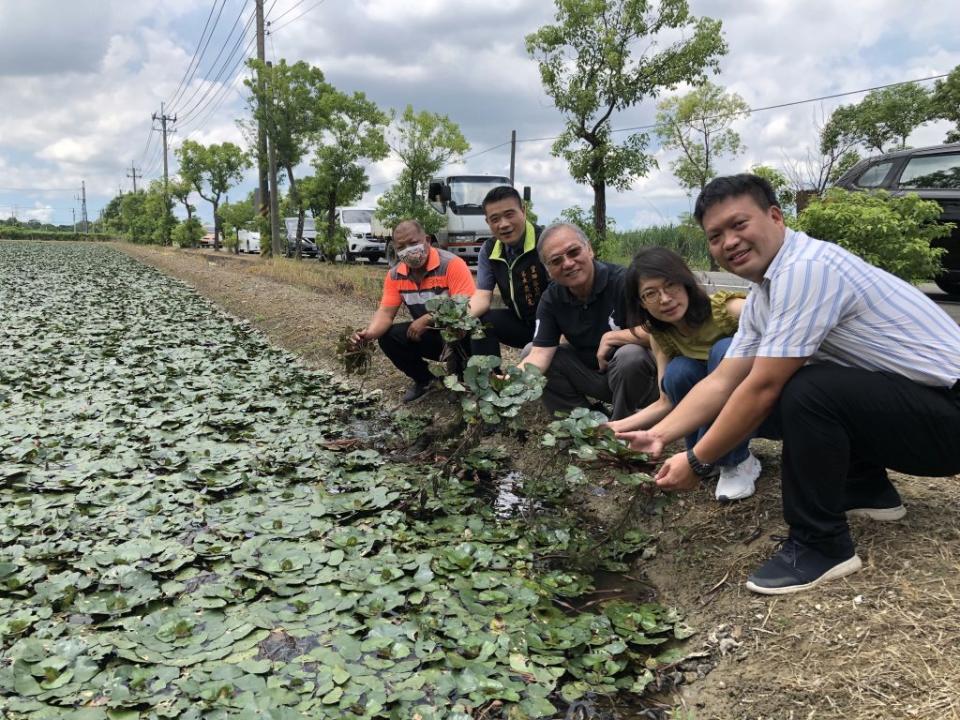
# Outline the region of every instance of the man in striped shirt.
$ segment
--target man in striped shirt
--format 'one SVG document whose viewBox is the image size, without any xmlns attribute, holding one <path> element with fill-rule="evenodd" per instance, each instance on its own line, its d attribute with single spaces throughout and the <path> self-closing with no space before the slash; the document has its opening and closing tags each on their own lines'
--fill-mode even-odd
<svg viewBox="0 0 960 720">
<path fill-rule="evenodd" d="M 387 273 L 380 306 L 371 319 L 367 327 L 353 336 L 353 341 L 357 346 L 376 339 L 384 353 L 398 369 L 405 373 L 414 382 L 401 399 L 404 403 L 410 402 L 422 396 L 429 390 L 433 377 L 424 358 L 436 360 L 440 358 L 443 348 L 443 341 L 439 331 L 430 327 L 432 319 L 425 306 L 427 300 L 433 297 L 446 295 L 471 297 L 475 289 L 472 274 L 464 261 L 451 253 L 431 247 L 429 240 L 419 222 L 415 220 L 403 220 L 394 227 L 392 238 L 399 262 Z M 401 305 L 406 306 L 413 321 L 393 324 L 394 319 Z"/>
<path fill-rule="evenodd" d="M 885 468 L 915 475 L 944 476 L 960 473 L 960 327 L 918 289 L 836 246 L 786 228 L 774 193 L 767 182 L 751 174 L 713 179 L 698 197 L 694 215 L 706 232 L 711 254 L 722 267 L 756 284 L 747 298 L 737 334 L 718 369 L 695 387 L 667 418 L 648 431 L 621 434 L 636 449 L 659 454 L 664 445 L 715 419 L 709 431 L 689 452 L 668 458 L 656 478 L 664 490 L 690 490 L 711 470 L 711 463 L 752 434 L 783 439 L 782 488 L 784 515 L 791 531 L 770 560 L 748 577 L 747 589 L 764 594 L 793 593 L 854 572 L 861 567 L 846 520 L 849 515 L 896 521 L 906 512 Z"/>
</svg>

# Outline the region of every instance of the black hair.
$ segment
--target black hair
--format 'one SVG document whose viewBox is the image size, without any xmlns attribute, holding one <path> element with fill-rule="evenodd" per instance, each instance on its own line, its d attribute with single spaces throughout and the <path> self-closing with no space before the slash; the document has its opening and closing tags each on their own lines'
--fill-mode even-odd
<svg viewBox="0 0 960 720">
<path fill-rule="evenodd" d="M 735 175 L 718 177 L 710 181 L 700 193 L 695 203 L 694 216 L 698 224 L 702 226 L 704 214 L 713 206 L 732 198 L 745 195 L 749 195 L 762 210 L 766 211 L 772 206 L 780 207 L 775 191 L 767 180 L 759 176 L 747 173 L 742 173 Z"/>
<path fill-rule="evenodd" d="M 641 301 L 639 287 L 642 280 L 649 278 L 659 278 L 682 285 L 687 292 L 688 306 L 683 319 L 691 328 L 699 327 L 708 320 L 712 313 L 709 297 L 681 256 L 672 250 L 662 247 L 656 246 L 641 248 L 636 254 L 627 270 L 624 290 L 628 323 L 631 328 L 639 326 L 648 331 L 655 330 L 663 331 L 671 327 L 671 323 L 656 319 L 646 308 Z"/>
<path fill-rule="evenodd" d="M 493 188 L 487 193 L 482 202 L 484 212 L 488 204 L 511 198 L 515 199 L 520 209 L 524 210 L 524 203 L 518 191 L 513 186 L 502 185 Z"/>
</svg>

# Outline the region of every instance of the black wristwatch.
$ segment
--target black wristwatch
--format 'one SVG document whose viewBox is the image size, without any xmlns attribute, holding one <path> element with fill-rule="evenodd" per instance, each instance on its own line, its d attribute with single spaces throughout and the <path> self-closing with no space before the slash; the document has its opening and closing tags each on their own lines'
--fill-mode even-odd
<svg viewBox="0 0 960 720">
<path fill-rule="evenodd" d="M 687 450 L 686 457 L 694 474 L 701 478 L 707 477 L 713 473 L 715 468 L 714 464 L 701 462 L 696 456 L 692 448 Z"/>
</svg>

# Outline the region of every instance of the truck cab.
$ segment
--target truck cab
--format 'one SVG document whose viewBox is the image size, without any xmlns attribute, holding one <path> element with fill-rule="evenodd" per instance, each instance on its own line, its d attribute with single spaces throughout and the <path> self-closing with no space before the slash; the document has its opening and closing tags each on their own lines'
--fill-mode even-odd
<svg viewBox="0 0 960 720">
<path fill-rule="evenodd" d="M 456 175 L 432 179 L 429 185 L 428 200 L 432 208 L 447 218 L 446 227 L 437 232 L 436 241 L 439 246 L 469 261 L 476 261 L 483 243 L 491 236 L 485 220 L 482 202 L 487 193 L 495 187 L 512 184 L 509 177 L 482 175 Z"/>
</svg>

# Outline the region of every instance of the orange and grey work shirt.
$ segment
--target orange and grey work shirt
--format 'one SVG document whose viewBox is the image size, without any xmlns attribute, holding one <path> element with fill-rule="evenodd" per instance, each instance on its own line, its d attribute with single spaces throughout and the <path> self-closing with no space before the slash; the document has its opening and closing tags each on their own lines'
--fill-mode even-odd
<svg viewBox="0 0 960 720">
<path fill-rule="evenodd" d="M 405 304 L 414 320 L 426 314 L 426 301 L 436 296 L 472 296 L 475 290 L 475 284 L 471 273 L 464 260 L 444 250 L 440 250 L 431 247 L 426 264 L 427 270 L 422 280 L 418 283 L 411 277 L 409 268 L 402 261 L 389 271 L 385 279 L 383 293 L 380 305 L 383 308 L 398 308 L 401 304 Z"/>
</svg>

